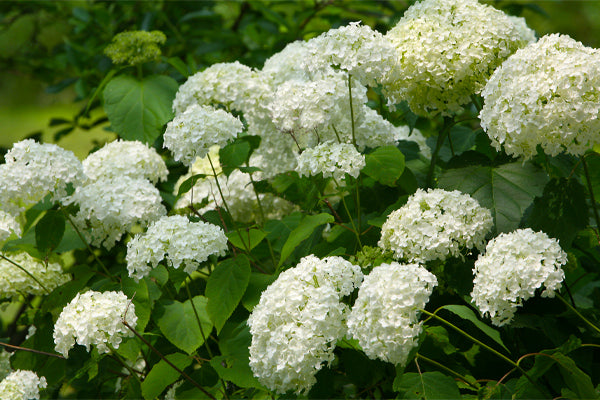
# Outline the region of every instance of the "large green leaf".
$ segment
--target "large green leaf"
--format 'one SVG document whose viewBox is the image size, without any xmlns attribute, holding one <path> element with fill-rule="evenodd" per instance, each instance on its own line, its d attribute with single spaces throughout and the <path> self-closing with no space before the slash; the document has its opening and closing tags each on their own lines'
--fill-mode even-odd
<svg viewBox="0 0 600 400">
<path fill-rule="evenodd" d="M 300 223 L 290 234 L 282 249 L 280 261 L 278 266 L 281 266 L 294 250 L 301 242 L 309 237 L 318 226 L 334 222 L 334 218 L 332 215 L 325 213 L 314 215 L 307 215 Z"/>
<path fill-rule="evenodd" d="M 246 256 L 240 254 L 234 258 L 230 258 L 218 264 L 209 277 L 206 288 L 206 295 L 208 299 L 207 312 L 219 333 L 227 320 L 236 308 L 244 293 L 248 284 L 251 272 L 249 261 Z"/>
<path fill-rule="evenodd" d="M 399 376 L 394 380 L 393 387 L 394 390 L 401 393 L 401 398 L 406 399 L 422 399 L 426 400 L 433 399 L 460 399 L 461 397 L 458 387 L 454 379 L 439 372 L 426 372 L 421 374 L 417 373 L 405 373 Z"/>
<path fill-rule="evenodd" d="M 446 305 L 441 308 L 449 311 L 463 319 L 472 322 L 476 327 L 493 340 L 501 346 L 507 351 L 509 351 L 504 344 L 500 336 L 500 333 L 496 330 L 483 323 L 482 321 L 478 319 L 474 312 L 468 307 L 461 305 Z"/>
<path fill-rule="evenodd" d="M 205 296 L 197 296 L 193 298 L 195 309 L 198 314 L 202 328 L 201 332 L 192 304 L 189 300 L 183 303 L 175 301 L 165 301 L 158 303 L 155 309 L 154 319 L 161 331 L 170 342 L 179 348 L 191 354 L 201 345 L 204 343 L 204 339 L 211 333 L 213 326 L 206 309 L 208 300 Z"/>
<path fill-rule="evenodd" d="M 180 378 L 180 374 L 171 366 L 163 360 L 161 360 L 156 364 L 154 365 L 142 383 L 141 388 L 144 399 L 149 400 L 157 398 L 163 391 L 168 386 Z M 184 369 L 192 363 L 192 359 L 188 356 L 181 353 L 174 353 L 166 356 L 167 359 L 174 365 L 181 370 Z"/>
<path fill-rule="evenodd" d="M 260 144 L 260 136 L 241 136 L 219 150 L 219 160 L 222 166 L 223 172 L 228 176 L 235 169 L 243 165 L 248 161 L 253 150 L 257 148 Z"/>
<path fill-rule="evenodd" d="M 65 230 L 65 219 L 63 214 L 58 211 L 50 210 L 36 223 L 35 231 L 36 243 L 39 251 L 44 254 L 51 252 L 58 247 L 62 240 Z"/>
<path fill-rule="evenodd" d="M 133 279 L 125 276 L 122 280 L 122 290 L 125 295 L 132 300 L 133 305 L 135 306 L 135 313 L 138 318 L 136 325 L 136 330 L 143 331 L 149 321 L 153 305 L 149 297 L 148 288 L 145 280 L 141 280 L 137 282 Z"/>
<path fill-rule="evenodd" d="M 229 240 L 234 246 L 243 250 L 251 250 L 255 247 L 264 239 L 267 234 L 265 231 L 257 228 L 251 228 L 249 229 L 236 231 L 234 230 L 227 233 L 227 236 Z"/>
<path fill-rule="evenodd" d="M 495 229 L 494 233 L 509 232 L 517 228 L 527 207 L 532 203 L 534 198 L 541 195 L 548 178 L 545 172 L 530 163 L 515 162 L 494 167 L 490 166 L 474 166 L 447 170 L 441 176 L 438 183 L 439 187 L 448 190 L 457 190 L 469 194 L 477 200 L 480 205 L 490 210 L 495 223 Z"/>
<path fill-rule="evenodd" d="M 362 171 L 362 172 L 383 184 L 389 186 L 394 186 L 395 182 L 403 173 L 405 166 L 405 160 L 404 156 L 400 150 L 394 146 L 384 146 L 377 149 L 365 157 L 366 164 Z"/>
<path fill-rule="evenodd" d="M 129 140 L 138 140 L 151 145 L 161 133 L 163 127 L 173 116 L 172 103 L 178 88 L 177 82 L 168 76 L 158 75 L 153 75 L 140 81 L 130 76 L 120 75 L 109 81 L 103 93 L 105 111 L 111 124 L 111 129 L 124 139 Z"/>
</svg>

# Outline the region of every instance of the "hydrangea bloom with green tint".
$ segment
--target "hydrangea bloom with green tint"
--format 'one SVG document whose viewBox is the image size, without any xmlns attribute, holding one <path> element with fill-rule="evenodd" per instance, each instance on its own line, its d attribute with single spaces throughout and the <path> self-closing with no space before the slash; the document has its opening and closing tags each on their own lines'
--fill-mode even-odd
<svg viewBox="0 0 600 400">
<path fill-rule="evenodd" d="M 127 31 L 116 34 L 111 43 L 105 48 L 104 53 L 111 58 L 114 63 L 119 64 L 125 64 L 134 65 L 159 59 L 161 55 L 160 45 L 164 44 L 166 40 L 166 36 L 160 31 Z"/>
<path fill-rule="evenodd" d="M 365 157 L 356 150 L 352 144 L 342 143 L 333 143 L 327 142 L 319 144 L 315 147 L 306 149 L 298 156 L 298 165 L 296 169 L 300 175 L 313 176 L 322 173 L 324 178 L 333 177 L 338 183 L 345 178 L 345 173 L 355 178 L 359 176 L 361 170 L 365 165 Z"/>
<path fill-rule="evenodd" d="M 4 254 L 10 261 L 0 257 L 0 298 L 11 298 L 16 299 L 23 295 L 47 295 L 57 287 L 71 280 L 70 274 L 65 274 L 60 264 L 51 261 L 46 264 L 40 260 L 34 258 L 24 251 L 19 253 L 6 253 Z M 14 264 L 18 264 L 21 268 L 18 267 Z"/>
<path fill-rule="evenodd" d="M 47 387 L 47 383 L 45 377 L 39 378 L 36 372 L 24 370 L 18 370 L 13 372 L 0 382 L 0 398 L 3 400 L 39 400 L 40 396 L 39 390 Z"/>
</svg>

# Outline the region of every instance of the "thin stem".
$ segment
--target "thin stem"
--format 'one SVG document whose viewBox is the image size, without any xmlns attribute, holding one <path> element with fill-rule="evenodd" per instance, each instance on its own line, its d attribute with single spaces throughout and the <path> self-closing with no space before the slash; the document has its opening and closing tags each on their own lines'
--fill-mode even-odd
<svg viewBox="0 0 600 400">
<path fill-rule="evenodd" d="M 362 242 L 361 244 L 360 234 L 356 227 L 353 219 L 351 214 L 350 213 L 345 200 L 342 189 L 338 183 L 335 178 L 332 178 L 338 189 L 342 193 L 341 197 L 342 203 L 349 218 L 354 232 L 356 236 L 359 245 L 362 249 Z"/>
<path fill-rule="evenodd" d="M 463 381 L 472 387 L 478 389 L 478 385 L 475 384 L 477 383 L 470 382 L 468 378 L 453 370 L 434 360 L 424 356 L 422 354 L 418 353 L 417 352 L 416 356 L 421 359 L 446 371 L 456 376 Z"/>
<path fill-rule="evenodd" d="M 594 214 L 596 222 L 596 229 L 600 231 L 600 217 L 597 208 L 595 197 L 593 191 L 591 180 L 587 163 L 584 155 L 581 159 L 585 174 L 591 201 Z"/>
<path fill-rule="evenodd" d="M 353 109 L 352 94 L 351 83 L 352 85 L 351 78 L 352 78 L 351 74 L 348 74 L 348 78 L 349 100 L 350 112 L 351 122 L 352 142 L 355 148 L 357 147 L 356 143 L 355 128 L 354 113 Z"/>
<path fill-rule="evenodd" d="M 18 346 L 9 344 L 0 341 L 0 345 L 3 346 L 17 350 L 20 350 L 35 353 L 49 356 L 62 359 L 65 359 L 65 357 L 61 355 L 46 352 L 28 348 Z"/>
<path fill-rule="evenodd" d="M 132 376 L 139 382 L 140 380 L 138 374 L 139 372 L 135 371 L 132 367 L 127 364 L 123 359 L 116 351 L 113 346 L 109 344 L 109 348 L 112 350 L 111 358 L 116 359 L 123 367 L 129 371 L 130 376 Z"/>
<path fill-rule="evenodd" d="M 556 297 L 562 301 L 565 305 L 586 323 L 591 327 L 597 332 L 600 333 L 600 329 L 586 318 L 574 307 L 558 293 L 556 293 Z"/>
<path fill-rule="evenodd" d="M 432 155 L 426 181 L 428 189 L 433 187 L 433 178 L 436 164 L 439 153 L 444 142 L 447 134 L 453 124 L 451 118 L 445 116 L 443 127 L 438 136 L 436 146 Z"/>
<path fill-rule="evenodd" d="M 0 257 L 13 265 L 21 270 L 34 280 L 35 282 L 49 294 L 50 292 L 38 279 L 23 267 L 17 263 L 8 258 L 2 254 L 0 252 Z"/>
<path fill-rule="evenodd" d="M 195 381 L 187 374 L 176 366 L 170 361 L 166 357 L 150 344 L 147 340 L 125 321 L 123 316 L 122 322 L 129 330 L 145 344 L 156 354 L 171 367 L 176 371 L 183 377 L 192 384 L 200 390 L 207 396 L 212 400 L 216 400 L 216 398 Z"/>
</svg>

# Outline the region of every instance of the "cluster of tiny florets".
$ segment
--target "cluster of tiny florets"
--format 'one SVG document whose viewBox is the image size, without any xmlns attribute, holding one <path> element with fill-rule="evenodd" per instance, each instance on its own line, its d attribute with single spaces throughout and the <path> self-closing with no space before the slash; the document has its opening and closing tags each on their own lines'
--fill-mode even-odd
<svg viewBox="0 0 600 400">
<path fill-rule="evenodd" d="M 112 43 L 105 48 L 104 52 L 115 64 L 125 64 L 134 65 L 159 59 L 161 55 L 160 45 L 164 44 L 166 40 L 166 36 L 160 31 L 132 31 L 120 32 L 113 37 Z"/>
<path fill-rule="evenodd" d="M 47 382 L 44 376 L 40 378 L 34 371 L 20 370 L 16 370 L 10 374 L 0 382 L 0 398 L 4 400 L 39 400 L 40 396 L 39 390 L 47 387 Z"/>
<path fill-rule="evenodd" d="M 0 258 L 0 298 L 11 298 L 15 299 L 20 296 L 35 295 L 46 295 L 59 286 L 70 280 L 70 275 L 63 272 L 62 267 L 58 263 L 50 261 L 46 263 L 34 258 L 24 251 L 17 253 L 7 253 L 3 254 L 5 258 Z"/>
<path fill-rule="evenodd" d="M 475 275 L 472 296 L 474 302 L 483 315 L 489 315 L 493 324 L 499 326 L 505 325 L 511 321 L 517 309 L 526 300 L 534 296 L 536 290 L 544 287 L 541 297 L 553 297 L 556 290 L 560 289 L 564 276 L 561 266 L 567 263 L 567 255 L 561 248 L 557 240 L 549 237 L 544 232 L 535 232 L 528 228 L 500 235 L 488 243 L 484 255 L 480 255 L 475 264 L 473 271 Z"/>
<path fill-rule="evenodd" d="M 4 211 L 0 210 L 0 247 L 8 239 L 12 236 L 20 237 L 21 233 L 21 227 L 14 216 Z"/>
<path fill-rule="evenodd" d="M 220 256 L 224 255 L 227 249 L 227 238 L 221 228 L 213 224 L 201 222 L 190 222 L 187 217 L 175 215 L 163 217 L 149 226 L 145 234 L 136 235 L 127 245 L 127 268 L 130 276 L 137 280 L 145 276 L 164 259 L 168 265 L 178 269 L 181 265 L 186 273 L 190 274 L 198 268 L 199 264 L 206 260 L 211 255 L 215 254 Z"/>
<path fill-rule="evenodd" d="M 338 182 L 344 179 L 346 173 L 355 178 L 359 176 L 361 170 L 365 165 L 365 156 L 358 152 L 352 144 L 342 143 L 333 143 L 328 142 L 317 145 L 316 147 L 305 149 L 298 157 L 298 164 L 296 170 L 301 175 L 310 176 L 314 176 L 322 173 L 324 178 L 332 177 Z"/>
<path fill-rule="evenodd" d="M 286 270 L 263 292 L 259 303 L 254 309 L 248 320 L 252 341 L 250 348 L 250 366 L 254 374 L 262 384 L 278 393 L 284 393 L 293 389 L 296 393 L 307 392 L 316 382 L 315 374 L 321 369 L 324 363 L 333 361 L 333 350 L 338 339 L 342 338 L 346 332 L 345 321 L 348 307 L 340 302 L 341 297 L 350 293 L 359 285 L 363 278 L 359 267 L 355 266 L 339 257 L 331 257 L 321 260 L 313 256 L 302 258 L 297 267 Z"/>
<path fill-rule="evenodd" d="M 164 146 L 172 152 L 175 160 L 180 161 L 189 167 L 197 157 L 205 157 L 213 145 L 224 146 L 233 139 L 243 130 L 243 125 L 240 120 L 224 110 L 216 109 L 209 106 L 201 106 L 194 104 L 168 124 L 164 136 Z"/>
<path fill-rule="evenodd" d="M 61 201 L 67 194 L 68 185 L 79 186 L 84 180 L 84 176 L 82 164 L 72 152 L 53 144 L 40 144 L 31 139 L 28 139 L 15 143 L 5 156 L 6 163 L 0 166 L 0 208 L 8 213 L 16 214 L 43 199 L 46 195 L 50 194 L 53 201 Z"/>
<path fill-rule="evenodd" d="M 587 47 L 565 35 L 552 34 L 542 37 L 539 41 L 520 50 L 503 63 L 491 77 L 482 93 L 485 100 L 484 106 L 480 113 L 481 125 L 487 133 L 496 149 L 503 147 L 508 154 L 530 158 L 536 154 L 538 144 L 546 154 L 554 156 L 562 152 L 579 156 L 600 142 L 600 117 L 600 50 Z"/>
<path fill-rule="evenodd" d="M 121 292 L 98 292 L 90 290 L 82 294 L 78 294 L 62 311 L 55 324 L 53 337 L 56 351 L 67 357 L 70 349 L 76 344 L 85 346 L 89 353 L 91 345 L 95 345 L 99 353 L 106 353 L 119 347 L 123 337 L 130 337 L 134 334 L 123 324 L 123 320 L 134 329 L 138 318 L 135 313 L 135 307 L 127 297 Z"/>
<path fill-rule="evenodd" d="M 378 359 L 396 364 L 405 365 L 410 351 L 418 344 L 418 337 L 422 330 L 422 325 L 419 321 L 420 310 L 424 308 L 437 282 L 436 277 L 424 268 L 416 264 L 401 265 L 395 261 L 390 264 L 382 264 L 376 267 L 365 278 L 359 290 L 357 299 L 348 318 L 348 330 L 351 336 L 358 340 L 360 345 L 367 356 L 372 359 Z"/>
<path fill-rule="evenodd" d="M 431 116 L 439 113 L 447 115 L 460 111 L 463 105 L 471 102 L 471 95 L 480 92 L 490 75 L 504 60 L 518 49 L 525 46 L 530 36 L 524 36 L 522 23 L 516 24 L 504 13 L 490 6 L 481 4 L 476 0 L 423 0 L 410 7 L 396 26 L 385 35 L 396 46 L 398 63 L 401 71 L 400 78 L 385 87 L 389 102 L 393 104 L 403 100 L 407 101 L 412 111 L 420 115 Z"/>
<path fill-rule="evenodd" d="M 469 196 L 458 191 L 447 191 L 440 189 L 431 189 L 427 191 L 420 189 L 410 197 L 405 205 L 391 213 L 382 227 L 382 232 L 379 246 L 383 248 L 394 252 L 396 258 L 414 262 L 425 262 L 438 259 L 444 260 L 449 256 L 459 256 L 461 249 L 469 249 L 475 247 L 482 249 L 485 242 L 485 237 L 492 227 L 493 221 L 490 211 L 480 206 L 477 201 Z"/>
<path fill-rule="evenodd" d="M 103 245 L 108 249 L 112 248 L 116 241 L 136 223 L 145 226 L 166 214 L 166 208 L 161 204 L 162 199 L 158 190 L 147 179 L 134 179 L 127 176 L 111 179 L 101 179 L 76 189 L 75 193 L 65 202 L 69 204 L 74 203 L 79 206 L 79 210 L 73 219 L 74 222 L 91 243 L 95 246 Z"/>
<path fill-rule="evenodd" d="M 148 179 L 153 183 L 166 180 L 168 174 L 168 170 L 164 161 L 153 147 L 151 148 L 139 141 L 129 141 L 117 140 L 107 144 L 99 150 L 89 155 L 83 162 L 84 171 L 87 177 L 93 181 L 103 178 L 118 178 L 123 176 L 127 176 L 137 179 Z"/>
</svg>

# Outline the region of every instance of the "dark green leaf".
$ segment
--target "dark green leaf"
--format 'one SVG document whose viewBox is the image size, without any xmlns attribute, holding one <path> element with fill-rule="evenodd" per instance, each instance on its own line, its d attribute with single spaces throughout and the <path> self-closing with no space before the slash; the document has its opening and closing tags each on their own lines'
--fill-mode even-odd
<svg viewBox="0 0 600 400">
<path fill-rule="evenodd" d="M 247 250 L 251 250 L 255 247 L 266 237 L 267 233 L 263 230 L 255 228 L 248 229 L 242 229 L 238 231 L 231 231 L 226 234 L 230 242 L 236 247 L 240 249 Z"/>
<path fill-rule="evenodd" d="M 259 302 L 262 292 L 275 280 L 276 276 L 259 273 L 252 273 L 250 277 L 248 285 L 243 297 L 241 301 L 242 305 L 250 312 Z"/>
<path fill-rule="evenodd" d="M 393 146 L 385 146 L 377 149 L 373 152 L 367 155 L 365 159 L 366 164 L 362 171 L 362 172 L 383 184 L 389 186 L 394 186 L 396 181 L 403 173 L 405 166 L 404 156 L 400 150 Z"/>
<path fill-rule="evenodd" d="M 228 259 L 220 263 L 211 274 L 208 280 L 206 288 L 206 295 L 208 299 L 207 309 L 208 313 L 218 332 L 220 331 L 237 306 L 245 291 L 249 281 L 251 270 L 249 261 L 245 255 L 238 255 L 237 257 Z"/>
<path fill-rule="evenodd" d="M 242 136 L 220 149 L 219 154 L 219 160 L 222 166 L 223 172 L 228 176 L 235 169 L 243 165 L 248 161 L 253 150 L 257 148 L 260 143 L 260 138 L 256 136 Z"/>
<path fill-rule="evenodd" d="M 144 399 L 148 400 L 152 400 L 156 398 L 172 383 L 180 378 L 180 373 L 176 371 L 173 367 L 168 364 L 164 360 L 160 360 L 157 364 L 154 365 L 142 383 L 141 388 Z M 181 353 L 174 353 L 166 356 L 167 359 L 174 365 L 181 370 L 184 369 L 192 363 L 192 358 Z"/>
<path fill-rule="evenodd" d="M 454 379 L 439 372 L 434 372 L 426 372 L 422 374 L 416 373 L 405 373 L 397 377 L 394 381 L 393 387 L 395 391 L 402 393 L 401 399 L 423 399 L 427 400 L 432 399 L 460 399 L 461 395 Z"/>
<path fill-rule="evenodd" d="M 301 242 L 309 237 L 318 226 L 334 222 L 334 218 L 332 215 L 325 213 L 314 215 L 308 215 L 304 217 L 300 223 L 290 234 L 281 251 L 281 257 L 278 266 L 281 266 L 294 250 Z"/>
<path fill-rule="evenodd" d="M 35 230 L 36 243 L 40 252 L 46 254 L 56 249 L 62 240 L 65 230 L 65 216 L 59 211 L 50 210 L 37 222 Z"/>
<path fill-rule="evenodd" d="M 186 193 L 191 190 L 193 186 L 197 183 L 198 180 L 206 178 L 207 175 L 203 174 L 196 174 L 187 179 L 183 182 L 181 184 L 179 187 L 178 191 L 177 196 L 181 196 L 182 194 Z"/>
<path fill-rule="evenodd" d="M 493 340 L 501 346 L 507 351 L 508 351 L 502 340 L 498 331 L 488 326 L 478 319 L 473 310 L 466 306 L 458 305 L 446 305 L 441 308 L 449 311 L 463 319 L 472 322 L 476 327 Z"/>
</svg>

